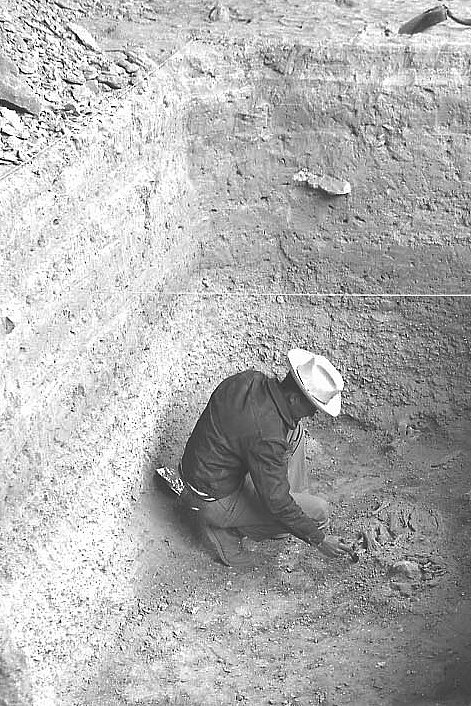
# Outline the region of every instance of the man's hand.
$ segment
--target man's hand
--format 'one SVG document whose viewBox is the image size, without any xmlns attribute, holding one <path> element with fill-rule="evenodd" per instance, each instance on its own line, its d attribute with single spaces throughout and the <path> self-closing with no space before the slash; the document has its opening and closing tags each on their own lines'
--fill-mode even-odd
<svg viewBox="0 0 471 706">
<path fill-rule="evenodd" d="M 345 553 L 351 555 L 352 550 L 343 540 L 337 537 L 333 536 L 326 536 L 322 543 L 318 544 L 317 547 L 322 554 L 329 558 L 337 558 Z"/>
</svg>

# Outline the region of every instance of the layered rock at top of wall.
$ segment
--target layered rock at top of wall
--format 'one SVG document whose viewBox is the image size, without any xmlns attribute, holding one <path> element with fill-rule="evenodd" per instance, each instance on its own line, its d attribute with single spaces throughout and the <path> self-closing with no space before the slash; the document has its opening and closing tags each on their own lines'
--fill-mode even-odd
<svg viewBox="0 0 471 706">
<path fill-rule="evenodd" d="M 14 166 L 26 163 L 63 134 L 75 134 L 90 121 L 92 114 L 106 114 L 109 108 L 107 98 L 114 92 L 123 100 L 127 89 L 134 86 L 142 86 L 148 73 L 156 69 L 157 63 L 137 46 L 122 46 L 108 53 L 82 23 L 93 8 L 93 3 L 85 0 L 79 3 L 38 0 L 23 0 L 16 2 L 6 1 L 0 12 L 0 179 L 8 176 Z"/>
</svg>

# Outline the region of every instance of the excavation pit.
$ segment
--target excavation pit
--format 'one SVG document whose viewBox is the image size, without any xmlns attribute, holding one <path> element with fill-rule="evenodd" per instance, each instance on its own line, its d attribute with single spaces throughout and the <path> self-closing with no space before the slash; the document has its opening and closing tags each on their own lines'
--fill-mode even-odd
<svg viewBox="0 0 471 706">
<path fill-rule="evenodd" d="M 6 368 L 2 437 L 5 488 L 2 501 L 2 686 L 6 705 L 117 706 L 122 704 L 337 703 L 422 703 L 468 704 L 471 687 L 464 665 L 469 656 L 469 563 L 469 298 L 469 67 L 464 33 L 412 39 L 390 37 L 374 22 L 370 33 L 347 43 L 320 33 L 317 41 L 276 33 L 246 40 L 241 30 L 204 33 L 179 48 L 139 91 L 132 91 L 70 142 L 66 139 L 2 183 L 0 228 L 5 277 L 4 347 Z M 176 465 L 187 437 L 214 386 L 226 375 L 251 366 L 280 377 L 286 369 L 285 352 L 294 345 L 321 351 L 337 364 L 347 381 L 343 417 L 311 427 L 310 485 L 332 498 L 335 530 L 354 538 L 382 502 L 422 507 L 441 516 L 440 533 L 396 545 L 394 558 L 444 570 L 409 593 L 391 588 L 385 555 L 362 556 L 358 565 L 329 564 L 298 541 L 252 547 L 261 556 L 260 570 L 236 576 L 211 560 L 170 498 L 155 487 L 154 465 Z M 351 194 L 334 196 L 293 179 L 301 170 L 350 182 Z"/>
</svg>

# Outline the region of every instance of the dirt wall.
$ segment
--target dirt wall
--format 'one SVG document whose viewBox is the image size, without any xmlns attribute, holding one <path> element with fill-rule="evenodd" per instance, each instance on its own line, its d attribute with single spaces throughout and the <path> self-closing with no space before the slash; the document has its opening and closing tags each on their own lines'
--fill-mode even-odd
<svg viewBox="0 0 471 706">
<path fill-rule="evenodd" d="M 199 77 L 194 86 L 199 99 L 191 116 L 190 130 L 196 134 L 195 159 L 212 214 L 211 240 L 206 262 L 223 270 L 222 285 L 278 290 L 319 292 L 457 294 L 468 292 L 469 254 L 469 94 L 469 66 L 459 57 L 425 47 L 414 52 L 408 47 L 375 46 L 370 50 L 356 46 L 287 47 L 265 43 L 248 49 L 234 42 L 217 48 L 198 44 L 193 47 L 189 65 Z M 300 169 L 349 181 L 353 192 L 347 197 L 333 198 L 292 181 Z M 454 77 L 444 84 L 445 64 L 448 76 Z M 203 123 L 209 127 L 205 132 L 198 129 Z"/>
<path fill-rule="evenodd" d="M 133 558 L 139 548 L 124 528 L 132 511 L 132 495 L 139 486 L 144 437 L 154 428 L 159 387 L 167 388 L 166 378 L 173 361 L 172 335 L 165 326 L 179 302 L 168 300 L 169 281 L 184 282 L 195 255 L 193 188 L 187 169 L 186 136 L 181 117 L 185 100 L 171 71 L 157 77 L 143 93 L 136 91 L 107 115 L 97 116 L 88 129 L 51 147 L 41 158 L 3 183 L 0 199 L 0 241 L 2 245 L 2 344 L 3 348 L 1 456 L 2 474 L 2 621 L 5 632 L 5 687 L 12 703 L 55 703 L 59 664 L 82 664 L 101 636 L 104 603 L 123 600 L 129 595 Z M 23 675 L 34 672 L 34 688 L 28 696 Z M 172 69 L 178 74 L 178 58 Z"/>
<path fill-rule="evenodd" d="M 446 298 L 403 299 L 291 297 L 246 296 L 205 294 L 193 297 L 187 306 L 198 332 L 186 352 L 187 362 L 184 385 L 175 389 L 175 400 L 166 417 L 171 434 L 158 439 L 159 457 L 177 464 L 180 450 L 214 387 L 228 374 L 251 367 L 282 377 L 287 371 L 285 351 L 294 345 L 322 352 L 337 364 L 345 379 L 344 414 L 363 428 L 381 430 L 393 438 L 406 433 L 408 427 L 432 432 L 440 428 L 445 434 L 447 426 L 462 415 L 469 414 L 469 346 L 470 308 L 465 300 Z M 334 425 L 343 425 L 340 417 Z"/>
<path fill-rule="evenodd" d="M 348 382 L 347 408 L 352 415 L 388 426 L 396 416 L 424 414 L 443 419 L 468 407 L 469 329 L 469 185 L 468 64 L 461 55 L 426 43 L 411 48 L 392 42 L 370 46 L 321 43 L 317 46 L 287 45 L 264 41 L 248 46 L 222 38 L 219 46 L 193 45 L 188 62 L 196 78 L 193 88 L 199 99 L 191 115 L 191 126 L 208 125 L 206 133 L 197 131 L 192 147 L 195 179 L 211 221 L 195 287 L 203 292 L 231 293 L 233 305 L 247 312 L 256 307 L 270 348 L 304 345 L 324 350 L 343 368 Z M 292 180 L 299 169 L 350 181 L 351 195 L 333 197 Z M 248 293 L 256 294 L 256 304 L 243 301 Z"/>
</svg>

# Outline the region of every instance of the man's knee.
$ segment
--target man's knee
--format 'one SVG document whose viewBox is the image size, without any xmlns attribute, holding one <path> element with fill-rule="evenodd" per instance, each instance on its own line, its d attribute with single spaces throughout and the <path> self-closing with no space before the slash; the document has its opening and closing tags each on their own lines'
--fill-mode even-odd
<svg viewBox="0 0 471 706">
<path fill-rule="evenodd" d="M 330 504 L 325 498 L 317 496 L 316 498 L 318 507 L 317 514 L 316 518 L 321 528 L 325 528 L 328 526 L 330 519 Z"/>
<path fill-rule="evenodd" d="M 298 494 L 293 494 L 293 497 L 300 506 L 305 514 L 315 520 L 321 525 L 327 525 L 330 518 L 330 506 L 326 498 L 321 496 L 315 496 L 308 493 L 302 493 Z"/>
</svg>

